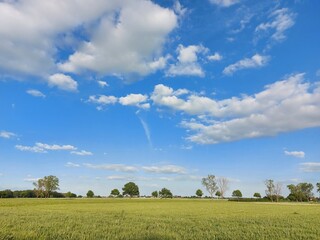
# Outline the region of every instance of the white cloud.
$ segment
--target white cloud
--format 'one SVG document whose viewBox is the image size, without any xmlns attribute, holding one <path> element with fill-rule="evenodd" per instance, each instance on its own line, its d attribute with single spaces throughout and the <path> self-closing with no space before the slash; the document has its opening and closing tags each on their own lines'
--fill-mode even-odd
<svg viewBox="0 0 320 240">
<path fill-rule="evenodd" d="M 45 153 L 48 151 L 46 151 L 42 148 L 35 146 L 30 146 L 16 145 L 15 148 L 21 151 L 26 151 L 38 153 Z"/>
<path fill-rule="evenodd" d="M 162 68 L 163 64 L 162 48 L 167 39 L 168 35 L 177 25 L 177 17 L 173 10 L 159 6 L 151 1 L 137 0 L 110 0 L 106 1 L 92 0 L 89 7 L 87 0 L 71 0 L 67 1 L 61 0 L 50 1 L 27 0 L 0 2 L 0 69 L 3 74 L 17 76 L 25 74 L 39 76 L 47 82 L 49 76 L 60 70 L 74 73 L 89 70 L 105 75 L 146 75 Z M 65 62 L 59 62 L 60 49 L 76 50 L 69 56 Z M 75 34 L 80 30 L 81 36 Z"/>
<path fill-rule="evenodd" d="M 147 172 L 153 173 L 164 174 L 184 174 L 186 173 L 186 169 L 183 167 L 175 165 L 164 165 L 162 166 L 143 166 L 142 169 Z"/>
<path fill-rule="evenodd" d="M 32 177 L 23 179 L 25 182 L 36 182 L 41 178 L 30 178 Z"/>
<path fill-rule="evenodd" d="M 49 1 L 25 0 L 19 1 L 6 1 L 0 3 L 0 36 L 1 40 L 0 45 L 0 65 L 3 71 L 10 74 L 14 74 L 18 73 L 35 75 L 44 77 L 55 69 L 55 57 L 57 49 L 57 39 L 61 42 L 65 41 L 65 35 L 74 29 L 90 23 L 98 18 L 107 11 L 112 11 L 118 6 L 117 1 L 104 1 L 94 0 L 88 9 L 87 1 L 81 0 L 71 0 L 67 2 L 63 0 Z"/>
<path fill-rule="evenodd" d="M 109 180 L 113 180 L 126 181 L 149 181 L 150 179 L 144 177 L 132 176 L 115 175 L 111 175 L 106 177 L 108 181 Z"/>
<path fill-rule="evenodd" d="M 36 146 L 46 150 L 55 151 L 59 150 L 63 150 L 67 151 L 76 150 L 77 148 L 71 145 L 59 145 L 55 144 L 51 145 L 42 143 L 36 143 Z"/>
<path fill-rule="evenodd" d="M 186 14 L 187 10 L 188 9 L 184 8 L 178 0 L 176 0 L 173 8 L 174 8 L 175 13 L 181 18 L 182 17 Z"/>
<path fill-rule="evenodd" d="M 173 89 L 161 84 L 156 86 L 151 96 L 151 98 L 156 105 L 166 107 L 170 109 L 187 113 L 191 115 L 195 115 L 199 118 L 182 121 L 181 126 L 188 129 L 192 134 L 188 138 L 190 141 L 203 144 L 211 144 L 238 140 L 246 138 L 253 138 L 267 136 L 273 136 L 285 132 L 293 131 L 301 129 L 320 126 L 320 84 L 316 83 L 312 84 L 304 83 L 304 74 L 297 74 L 289 76 L 285 79 L 266 86 L 264 90 L 251 96 L 243 95 L 241 98 L 235 97 L 218 101 L 207 97 L 191 94 L 183 98 L 177 97 Z"/>
<path fill-rule="evenodd" d="M 0 131 L 0 137 L 3 138 L 9 139 L 15 137 L 16 135 L 16 134 L 11 132 L 5 131 Z"/>
<path fill-rule="evenodd" d="M 138 169 L 137 167 L 121 164 L 105 164 L 97 165 L 86 163 L 82 165 L 86 166 L 85 167 L 93 169 L 107 170 L 111 171 L 128 172 L 134 172 L 138 171 Z"/>
<path fill-rule="evenodd" d="M 269 56 L 265 56 L 257 54 L 256 54 L 250 58 L 245 58 L 237 62 L 226 67 L 223 71 L 224 74 L 227 75 L 232 75 L 233 73 L 242 69 L 256 68 L 264 66 L 267 64 L 270 58 Z"/>
<path fill-rule="evenodd" d="M 93 155 L 93 153 L 89 151 L 82 150 L 80 151 L 71 151 L 71 154 L 73 154 L 81 156 L 89 156 Z"/>
<path fill-rule="evenodd" d="M 171 64 L 169 68 L 166 72 L 167 77 L 168 76 L 174 76 L 185 75 L 203 77 L 205 74 L 202 68 L 198 62 L 198 54 L 206 54 L 209 50 L 201 45 L 192 45 L 185 47 L 184 46 L 180 44 L 177 49 L 178 56 L 177 59 L 178 60 L 176 64 Z"/>
<path fill-rule="evenodd" d="M 66 162 L 68 163 L 64 166 L 69 167 L 79 168 L 80 166 L 81 165 L 74 163 L 70 162 Z"/>
<path fill-rule="evenodd" d="M 223 56 L 221 55 L 217 52 L 214 53 L 214 54 L 207 57 L 209 59 L 207 60 L 214 61 L 219 61 L 223 59 Z"/>
<path fill-rule="evenodd" d="M 77 149 L 77 148 L 71 145 L 59 145 L 55 144 L 51 145 L 37 142 L 35 145 L 36 146 L 30 146 L 16 145 L 15 148 L 21 151 L 28 151 L 38 153 L 47 153 L 47 151 L 72 151 Z"/>
<path fill-rule="evenodd" d="M 98 82 L 97 80 L 98 85 L 102 88 L 107 87 L 109 86 L 107 82 L 99 80 Z"/>
<path fill-rule="evenodd" d="M 69 91 L 77 91 L 78 83 L 69 76 L 68 76 L 64 74 L 59 73 L 49 76 L 48 81 L 48 85 L 51 87 L 56 87 L 62 90 Z"/>
<path fill-rule="evenodd" d="M 258 33 L 263 32 L 267 32 L 271 30 L 273 31 L 271 38 L 276 41 L 281 41 L 285 39 L 286 38 L 285 33 L 285 31 L 292 27 L 295 23 L 294 19 L 295 19 L 296 14 L 292 13 L 289 9 L 285 8 L 281 8 L 283 9 L 278 9 L 271 13 L 272 14 L 268 17 L 272 20 L 268 21 L 270 22 L 262 23 L 256 27 L 255 31 Z"/>
<path fill-rule="evenodd" d="M 301 163 L 300 166 L 301 166 L 301 170 L 305 172 L 320 172 L 320 162 L 304 162 L 306 163 Z"/>
<path fill-rule="evenodd" d="M 41 91 L 33 89 L 30 89 L 26 91 L 27 93 L 35 97 L 40 97 L 44 98 L 47 96 L 45 95 L 41 92 Z"/>
<path fill-rule="evenodd" d="M 148 100 L 148 96 L 147 95 L 137 94 L 130 94 L 124 97 L 120 97 L 119 99 L 119 103 L 126 106 L 136 106 L 142 108 L 150 108 L 150 104 L 146 104 L 144 103 Z"/>
<path fill-rule="evenodd" d="M 291 156 L 299 158 L 304 158 L 305 156 L 305 152 L 301 151 L 284 151 L 285 155 Z"/>
<path fill-rule="evenodd" d="M 114 96 L 99 95 L 97 96 L 98 95 L 94 95 L 89 97 L 88 102 L 94 103 L 97 104 L 106 105 L 110 104 L 114 104 L 119 100 Z"/>
<path fill-rule="evenodd" d="M 210 2 L 211 3 L 217 5 L 221 7 L 228 7 L 233 5 L 239 2 L 241 0 L 209 0 Z"/>
<path fill-rule="evenodd" d="M 153 64 L 151 63 L 162 61 L 161 51 L 167 36 L 177 25 L 177 17 L 172 10 L 167 9 L 155 4 L 150 1 L 134 0 L 136 1 L 124 1 L 118 5 L 122 7 L 116 9 L 117 14 L 112 15 L 110 14 L 102 17 L 98 26 L 93 32 L 90 40 L 82 43 L 76 52 L 70 56 L 66 62 L 60 64 L 60 69 L 69 72 L 79 72 L 83 70 L 89 70 L 103 74 L 117 74 L 127 76 L 134 74 L 142 76 L 146 75 L 157 70 L 156 65 L 161 68 L 162 64 Z"/>
</svg>

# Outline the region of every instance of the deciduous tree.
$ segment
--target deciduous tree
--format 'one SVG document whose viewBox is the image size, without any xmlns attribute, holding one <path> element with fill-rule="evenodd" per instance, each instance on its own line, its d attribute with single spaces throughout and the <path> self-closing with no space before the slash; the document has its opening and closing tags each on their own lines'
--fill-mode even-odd
<svg viewBox="0 0 320 240">
<path fill-rule="evenodd" d="M 159 196 L 162 198 L 172 198 L 173 196 L 173 195 L 170 190 L 166 188 L 162 188 L 159 192 Z"/>
<path fill-rule="evenodd" d="M 114 197 L 118 197 L 120 195 L 120 191 L 118 189 L 115 189 L 111 190 L 111 195 Z"/>
<path fill-rule="evenodd" d="M 216 180 L 214 175 L 208 175 L 207 177 L 203 178 L 202 179 L 202 184 L 206 189 L 209 193 L 212 199 L 214 195 L 214 194 L 217 190 L 218 189 Z"/>
<path fill-rule="evenodd" d="M 240 190 L 234 190 L 232 194 L 233 197 L 241 198 L 242 196 L 242 194 Z"/>
<path fill-rule="evenodd" d="M 123 191 L 123 195 L 129 195 L 131 197 L 135 196 L 139 196 L 139 187 L 133 182 L 129 182 L 127 183 L 126 183 L 122 189 Z"/>
<path fill-rule="evenodd" d="M 273 198 L 275 189 L 274 181 L 270 179 L 266 180 L 265 179 L 265 184 L 267 189 L 266 190 L 265 192 L 267 197 L 273 202 Z"/>
<path fill-rule="evenodd" d="M 257 193 L 254 193 L 253 197 L 260 198 L 261 198 L 261 194 L 256 192 Z"/>
<path fill-rule="evenodd" d="M 85 195 L 89 198 L 93 198 L 94 196 L 94 192 L 92 190 L 88 190 L 87 194 Z"/>
<path fill-rule="evenodd" d="M 217 179 L 218 190 L 219 188 L 221 198 L 224 198 L 225 194 L 229 187 L 229 181 L 228 179 L 224 177 L 221 177 Z"/>
<path fill-rule="evenodd" d="M 153 196 L 151 197 L 158 198 L 158 194 L 159 196 L 158 191 L 153 191 L 151 195 Z"/>
<path fill-rule="evenodd" d="M 200 197 L 200 199 L 203 195 L 203 193 L 201 189 L 198 189 L 196 192 L 196 196 Z"/>
<path fill-rule="evenodd" d="M 49 176 L 45 176 L 43 179 L 43 181 L 46 197 L 50 197 L 51 193 L 54 191 L 58 190 L 59 188 L 59 180 L 56 176 L 50 175 Z"/>
</svg>

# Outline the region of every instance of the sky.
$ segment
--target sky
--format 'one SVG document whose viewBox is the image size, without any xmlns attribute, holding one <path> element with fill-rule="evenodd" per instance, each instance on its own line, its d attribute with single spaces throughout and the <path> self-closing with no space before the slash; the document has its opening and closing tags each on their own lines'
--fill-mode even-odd
<svg viewBox="0 0 320 240">
<path fill-rule="evenodd" d="M 108 196 L 113 188 L 121 189 L 126 182 L 133 181 L 139 186 L 141 195 L 150 195 L 152 191 L 166 187 L 176 195 L 194 195 L 198 187 L 205 192 L 200 180 L 209 174 L 229 179 L 228 197 L 236 189 L 240 189 L 244 196 L 251 197 L 255 191 L 265 195 L 264 180 L 270 179 L 283 184 L 283 195 L 288 195 L 287 185 L 302 182 L 320 183 L 320 1 L 304 0 L 263 1 L 247 0 L 154 0 L 92 0 L 89 5 L 86 0 L 1 0 L 0 8 L 0 189 L 33 189 L 32 182 L 45 176 L 54 175 L 60 179 L 60 192 L 70 191 L 84 196 L 90 188 L 97 195 Z"/>
</svg>

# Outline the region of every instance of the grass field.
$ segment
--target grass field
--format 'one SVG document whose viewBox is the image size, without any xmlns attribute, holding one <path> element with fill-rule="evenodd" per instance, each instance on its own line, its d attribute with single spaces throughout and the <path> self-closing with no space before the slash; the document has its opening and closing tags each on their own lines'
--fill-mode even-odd
<svg viewBox="0 0 320 240">
<path fill-rule="evenodd" d="M 159 199 L 34 199 L 0 199 L 0 239 L 243 239 L 320 239 L 320 204 L 281 204 L 247 203 L 205 200 L 170 199 L 166 200 Z"/>
</svg>

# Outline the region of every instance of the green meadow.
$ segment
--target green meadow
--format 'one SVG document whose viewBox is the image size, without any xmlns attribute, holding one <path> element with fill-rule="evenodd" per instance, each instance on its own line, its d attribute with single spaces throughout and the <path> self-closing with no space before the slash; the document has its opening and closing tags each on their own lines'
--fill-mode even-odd
<svg viewBox="0 0 320 240">
<path fill-rule="evenodd" d="M 0 199 L 0 239 L 234 239 L 309 239 L 320 239 L 320 204 L 270 203 L 248 203 L 198 199 L 70 199 Z"/>
</svg>

